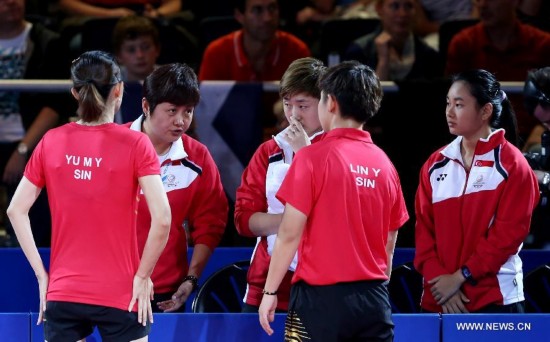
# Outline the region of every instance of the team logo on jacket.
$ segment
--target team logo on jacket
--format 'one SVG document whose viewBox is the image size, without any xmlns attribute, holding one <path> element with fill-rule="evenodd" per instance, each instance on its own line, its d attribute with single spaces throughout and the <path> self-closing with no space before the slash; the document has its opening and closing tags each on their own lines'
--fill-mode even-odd
<svg viewBox="0 0 550 342">
<path fill-rule="evenodd" d="M 478 160 L 473 164 L 477 167 L 493 167 L 494 165 L 494 161 L 488 160 Z"/>
<path fill-rule="evenodd" d="M 478 175 L 473 184 L 473 185 L 475 188 L 479 188 L 483 187 L 485 183 L 483 175 L 479 174 L 481 175 Z"/>
<path fill-rule="evenodd" d="M 172 174 L 168 174 L 165 178 L 164 180 L 163 178 L 164 184 L 165 186 L 171 188 L 171 187 L 175 187 L 179 184 L 178 183 L 176 179 L 176 176 Z"/>
</svg>

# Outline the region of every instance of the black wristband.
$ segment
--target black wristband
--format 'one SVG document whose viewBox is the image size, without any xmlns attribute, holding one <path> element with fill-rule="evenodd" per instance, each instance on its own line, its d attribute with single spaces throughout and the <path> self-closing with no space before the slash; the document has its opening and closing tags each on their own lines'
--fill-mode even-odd
<svg viewBox="0 0 550 342">
<path fill-rule="evenodd" d="M 464 265 L 464 266 L 461 267 L 461 272 L 464 277 L 468 283 L 475 286 L 477 283 L 477 282 L 473 277 L 471 272 L 468 267 Z"/>
<path fill-rule="evenodd" d="M 198 278 L 196 276 L 192 275 L 187 275 L 183 280 L 184 282 L 188 281 L 191 282 L 192 286 L 193 286 L 193 290 L 191 291 L 195 291 L 198 287 Z"/>
<path fill-rule="evenodd" d="M 264 288 L 262 291 L 263 294 L 268 295 L 277 295 L 277 291 L 271 292 L 266 291 Z"/>
</svg>

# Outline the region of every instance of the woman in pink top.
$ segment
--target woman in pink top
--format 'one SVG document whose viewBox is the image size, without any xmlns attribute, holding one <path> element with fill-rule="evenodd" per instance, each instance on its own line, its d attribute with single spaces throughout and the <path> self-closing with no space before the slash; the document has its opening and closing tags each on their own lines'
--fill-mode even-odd
<svg viewBox="0 0 550 342">
<path fill-rule="evenodd" d="M 48 341 L 80 340 L 91 334 L 96 325 L 104 340 L 146 341 L 152 319 L 150 300 L 152 293 L 151 273 L 167 241 L 171 218 L 168 203 L 159 175 L 159 163 L 149 139 L 144 135 L 113 123 L 114 115 L 119 108 L 124 90 L 119 68 L 111 55 L 100 51 L 91 51 L 83 54 L 72 63 L 71 72 L 73 83 L 72 94 L 79 104 L 79 120 L 51 130 L 46 133 L 35 149 L 26 167 L 24 175 L 8 208 L 8 214 L 20 244 L 36 275 L 39 284 L 40 304 L 38 323 L 44 321 L 45 337 Z M 34 242 L 27 213 L 44 186 L 47 187 L 52 215 L 52 241 L 49 275 L 46 270 Z M 136 236 L 136 218 L 138 191 L 141 187 L 152 215 L 151 227 L 141 261 Z"/>
</svg>

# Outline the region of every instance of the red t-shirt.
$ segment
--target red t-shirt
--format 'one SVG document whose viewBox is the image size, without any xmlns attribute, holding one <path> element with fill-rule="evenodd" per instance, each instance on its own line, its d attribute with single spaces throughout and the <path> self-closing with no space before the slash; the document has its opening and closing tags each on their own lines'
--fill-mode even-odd
<svg viewBox="0 0 550 342">
<path fill-rule="evenodd" d="M 85 126 L 71 123 L 49 131 L 38 144 L 25 169 L 25 177 L 39 188 L 46 186 L 52 215 L 52 237 L 49 282 L 47 301 L 64 301 L 106 306 L 127 310 L 132 296 L 133 278 L 140 262 L 137 243 L 136 230 L 138 195 L 138 177 L 159 174 L 159 163 L 155 152 L 147 136 L 115 124 L 107 124 L 96 126 Z"/>
<path fill-rule="evenodd" d="M 263 72 L 259 74 L 255 72 L 244 51 L 242 39 L 243 33 L 242 29 L 221 37 L 209 44 L 204 53 L 200 68 L 199 76 L 199 80 L 230 80 L 247 82 L 250 81 L 272 81 L 280 79 L 288 67 L 294 60 L 305 57 L 311 56 L 311 52 L 305 43 L 295 36 L 289 33 L 282 31 L 277 31 L 270 50 L 267 57 Z"/>
<path fill-rule="evenodd" d="M 385 153 L 373 143 L 368 132 L 355 129 L 340 128 L 329 131 L 323 140 L 307 147 L 298 152 L 276 197 L 283 203 L 288 203 L 308 217 L 299 246 L 298 253 L 300 259 L 292 283 L 302 280 L 311 285 L 327 285 L 344 282 L 382 279 L 386 279 L 387 258 L 386 247 L 388 231 L 399 229 L 407 220 L 408 216 L 397 172 Z"/>
</svg>

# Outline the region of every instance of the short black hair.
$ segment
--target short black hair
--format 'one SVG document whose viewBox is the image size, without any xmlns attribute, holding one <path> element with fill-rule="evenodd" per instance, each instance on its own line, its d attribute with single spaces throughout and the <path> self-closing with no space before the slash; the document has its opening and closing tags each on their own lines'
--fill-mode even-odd
<svg viewBox="0 0 550 342">
<path fill-rule="evenodd" d="M 185 64 L 181 63 L 174 63 L 160 66 L 151 73 L 145 80 L 143 86 L 143 95 L 149 104 L 152 113 L 158 104 L 166 102 L 176 105 L 184 105 L 196 107 L 200 99 L 200 92 L 197 77 L 192 68 Z"/>
<path fill-rule="evenodd" d="M 373 70 L 369 67 L 356 61 L 346 61 L 327 69 L 325 75 L 321 77 L 319 87 L 322 92 L 322 96 L 321 101 L 326 101 L 326 98 L 329 94 L 335 98 L 340 108 L 340 113 L 343 118 L 352 118 L 358 122 L 365 123 L 377 113 L 379 109 L 383 95 L 381 84 L 379 79 Z"/>
<path fill-rule="evenodd" d="M 538 89 L 550 100 L 550 67 L 545 67 L 535 70 L 531 70 L 528 74 L 528 78 L 533 82 L 537 89 Z"/>
</svg>

